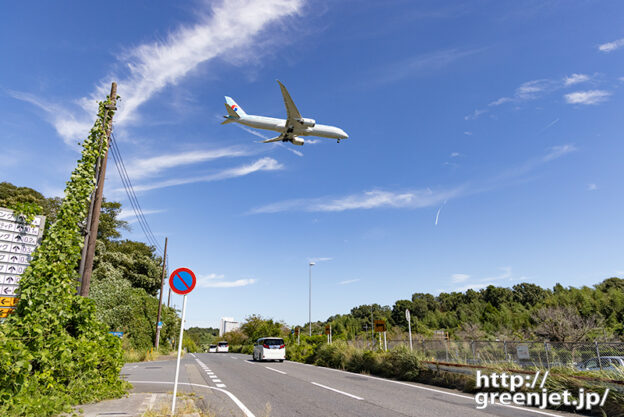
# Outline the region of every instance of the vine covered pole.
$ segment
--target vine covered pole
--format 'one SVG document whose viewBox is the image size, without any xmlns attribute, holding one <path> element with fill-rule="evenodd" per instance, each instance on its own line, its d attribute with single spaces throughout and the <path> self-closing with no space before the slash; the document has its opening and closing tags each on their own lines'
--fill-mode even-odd
<svg viewBox="0 0 624 417">
<path fill-rule="evenodd" d="M 101 162 L 99 165 L 99 169 L 97 186 L 93 202 L 93 206 L 91 220 L 89 227 L 87 248 L 81 281 L 80 296 L 88 297 L 93 266 L 98 228 L 103 195 L 103 191 L 105 179 L 108 154 L 108 147 L 112 130 L 112 113 L 110 119 L 108 116 L 109 112 L 116 110 L 117 85 L 114 81 L 111 86 L 111 90 L 109 98 L 109 104 L 106 105 L 106 111 L 104 115 L 104 122 L 108 122 L 106 126 L 105 142 L 104 146 L 105 150 L 104 154 L 101 158 Z"/>
<path fill-rule="evenodd" d="M 167 247 L 168 239 L 166 236 L 165 241 L 163 260 L 163 264 L 161 277 L 161 281 L 158 310 L 156 324 L 155 347 L 158 351 L 159 344 L 160 332 L 160 328 L 159 324 L 161 319 L 162 304 L 163 296 L 163 289 L 165 277 L 165 273 L 167 254 Z"/>
</svg>

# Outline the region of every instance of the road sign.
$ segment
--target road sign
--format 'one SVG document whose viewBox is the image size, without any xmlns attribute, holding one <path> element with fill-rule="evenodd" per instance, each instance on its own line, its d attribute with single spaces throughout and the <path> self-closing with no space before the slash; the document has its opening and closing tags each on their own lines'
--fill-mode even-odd
<svg viewBox="0 0 624 417">
<path fill-rule="evenodd" d="M 12 312 L 18 301 L 17 297 L 21 275 L 30 263 L 32 254 L 40 244 L 42 238 L 45 222 L 45 216 L 36 216 L 31 224 L 26 224 L 24 217 L 15 215 L 10 209 L 0 208 L 0 323 Z"/>
<path fill-rule="evenodd" d="M 375 332 L 381 333 L 386 331 L 386 324 L 385 320 L 374 320 Z"/>
<path fill-rule="evenodd" d="M 122 338 L 123 334 L 125 333 L 123 332 L 110 332 L 108 333 L 119 338 Z"/>
<path fill-rule="evenodd" d="M 298 336 L 300 331 L 299 327 L 296 327 L 294 330 L 294 334 Z"/>
<path fill-rule="evenodd" d="M 161 321 L 159 321 L 157 325 L 159 327 L 157 328 L 162 328 L 163 326 L 163 322 Z"/>
<path fill-rule="evenodd" d="M 330 334 L 330 326 L 329 324 L 325 326 L 325 334 L 328 335 Z"/>
<path fill-rule="evenodd" d="M 406 309 L 405 312 L 405 316 L 407 321 L 410 322 L 411 316 L 409 309 Z"/>
<path fill-rule="evenodd" d="M 194 288 L 196 284 L 196 276 L 190 269 L 186 268 L 177 268 L 170 276 L 169 281 L 169 285 L 172 291 L 178 294 L 183 295 L 190 293 Z"/>
</svg>

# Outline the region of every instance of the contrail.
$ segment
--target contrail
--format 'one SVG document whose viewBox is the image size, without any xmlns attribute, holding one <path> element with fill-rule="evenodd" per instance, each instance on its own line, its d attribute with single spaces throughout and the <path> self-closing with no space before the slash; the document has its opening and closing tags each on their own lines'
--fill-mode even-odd
<svg viewBox="0 0 624 417">
<path fill-rule="evenodd" d="M 439 217 L 441 211 L 444 206 L 447 202 L 447 200 L 445 200 L 442 206 L 438 209 L 435 220 L 435 226 L 437 226 L 438 225 Z"/>
<path fill-rule="evenodd" d="M 541 129 L 539 133 L 541 133 L 553 126 L 561 119 L 557 118 L 551 122 L 542 129 Z"/>
</svg>

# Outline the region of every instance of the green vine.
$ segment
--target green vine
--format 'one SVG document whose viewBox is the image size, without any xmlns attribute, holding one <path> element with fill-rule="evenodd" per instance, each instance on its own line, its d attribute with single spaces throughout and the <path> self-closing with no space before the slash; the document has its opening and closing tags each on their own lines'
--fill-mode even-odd
<svg viewBox="0 0 624 417">
<path fill-rule="evenodd" d="M 22 202 L 13 204 L 7 207 L 13 211 L 15 216 L 21 217 L 23 222 L 27 224 L 31 224 L 34 220 L 35 216 L 42 214 L 43 210 L 42 207 L 35 203 L 26 202 Z"/>
<path fill-rule="evenodd" d="M 80 224 L 86 218 L 91 194 L 95 187 L 94 172 L 97 160 L 106 150 L 106 126 L 112 121 L 113 111 L 104 107 L 111 101 L 99 102 L 98 118 L 88 137 L 82 144 L 82 156 L 66 185 L 65 196 L 58 213 L 58 217 L 35 254 L 20 283 L 20 300 L 15 311 L 0 328 L 0 416 L 44 416 L 70 411 L 72 405 L 123 395 L 128 384 L 120 380 L 119 373 L 123 364 L 120 340 L 108 334 L 104 325 L 97 320 L 93 300 L 77 296 L 78 269 L 83 243 Z"/>
</svg>

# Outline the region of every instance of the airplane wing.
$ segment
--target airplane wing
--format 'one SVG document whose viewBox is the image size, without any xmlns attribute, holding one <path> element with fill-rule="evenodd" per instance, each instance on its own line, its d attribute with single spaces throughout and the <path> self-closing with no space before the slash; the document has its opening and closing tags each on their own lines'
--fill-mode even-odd
<svg viewBox="0 0 624 417">
<path fill-rule="evenodd" d="M 280 141 L 287 140 L 288 134 L 284 133 L 282 133 L 282 134 L 274 138 L 268 139 L 261 142 L 263 143 L 280 142 Z"/>
<path fill-rule="evenodd" d="M 301 119 L 301 115 L 298 110 L 284 85 L 278 80 L 277 81 L 280 86 L 284 101 L 287 113 L 287 125 L 292 125 L 297 119 Z"/>
</svg>

